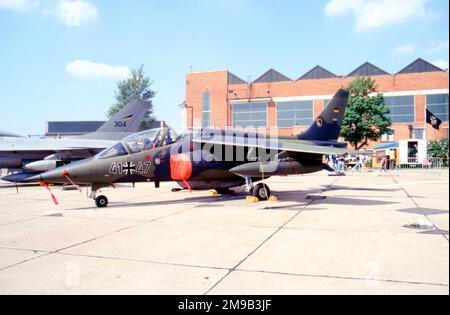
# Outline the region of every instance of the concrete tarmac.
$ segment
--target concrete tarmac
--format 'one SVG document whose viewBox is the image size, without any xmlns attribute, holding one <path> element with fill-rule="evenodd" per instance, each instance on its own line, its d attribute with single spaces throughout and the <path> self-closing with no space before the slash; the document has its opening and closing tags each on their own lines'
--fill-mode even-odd
<svg viewBox="0 0 450 315">
<path fill-rule="evenodd" d="M 85 191 L 62 191 L 59 186 L 52 189 L 61 204 L 54 206 L 47 190 L 42 187 L 20 187 L 17 195 L 15 187 L 0 182 L 0 294 L 449 294 L 449 171 L 400 171 L 399 176 L 376 173 L 350 173 L 344 177 L 329 177 L 326 172 L 301 176 L 275 177 L 265 181 L 280 201 L 272 202 L 247 203 L 242 188 L 233 196 L 211 196 L 206 192 L 170 191 L 177 183 L 163 183 L 158 191 L 151 183 L 119 186 L 101 191 L 109 198 L 110 205 L 102 210 L 96 207 Z"/>
</svg>

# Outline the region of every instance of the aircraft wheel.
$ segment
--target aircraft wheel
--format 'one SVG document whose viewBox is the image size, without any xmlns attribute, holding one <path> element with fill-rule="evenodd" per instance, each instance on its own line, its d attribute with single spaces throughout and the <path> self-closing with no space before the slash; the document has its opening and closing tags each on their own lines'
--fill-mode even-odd
<svg viewBox="0 0 450 315">
<path fill-rule="evenodd" d="M 102 196 L 99 196 L 95 198 L 95 202 L 97 206 L 97 207 L 102 208 L 106 207 L 108 204 L 108 200 L 106 196 L 100 195 Z"/>
<path fill-rule="evenodd" d="M 261 183 L 256 185 L 255 186 L 253 189 L 253 196 L 259 199 L 260 200 L 268 200 L 270 196 L 270 190 L 268 186 L 265 184 Z"/>
</svg>

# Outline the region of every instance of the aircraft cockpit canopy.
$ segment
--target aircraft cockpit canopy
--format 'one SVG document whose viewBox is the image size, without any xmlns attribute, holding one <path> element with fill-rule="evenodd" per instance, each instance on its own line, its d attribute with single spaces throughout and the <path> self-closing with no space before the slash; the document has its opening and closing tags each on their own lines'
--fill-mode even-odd
<svg viewBox="0 0 450 315">
<path fill-rule="evenodd" d="M 138 153 L 144 151 L 150 150 L 155 148 L 171 144 L 178 140 L 178 136 L 176 132 L 171 128 L 158 128 L 156 129 L 152 129 L 137 133 L 123 139 L 120 142 L 113 146 L 104 150 L 96 156 L 100 159 L 104 159 L 119 156 L 130 154 Z"/>
</svg>

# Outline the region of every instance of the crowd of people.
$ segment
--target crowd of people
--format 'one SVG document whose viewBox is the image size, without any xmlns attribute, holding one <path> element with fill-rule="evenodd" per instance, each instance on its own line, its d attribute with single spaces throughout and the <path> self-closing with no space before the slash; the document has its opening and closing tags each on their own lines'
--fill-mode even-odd
<svg viewBox="0 0 450 315">
<path fill-rule="evenodd" d="M 372 157 L 368 155 L 358 155 L 354 157 L 346 154 L 344 155 L 329 155 L 324 157 L 324 162 L 330 166 L 334 171 L 335 175 L 344 175 L 347 170 L 351 168 L 352 171 L 360 171 L 367 172 L 371 171 L 371 167 Z"/>
<path fill-rule="evenodd" d="M 419 158 L 417 145 L 409 148 L 407 161 L 400 159 L 400 150 L 397 148 L 390 148 L 374 151 L 373 154 L 364 154 L 353 156 L 347 154 L 343 155 L 330 155 L 324 156 L 323 162 L 330 167 L 326 168 L 330 171 L 330 176 L 344 176 L 346 172 L 370 172 L 375 169 L 381 173 L 393 173 L 398 175 L 398 170 L 405 168 L 414 168 L 429 169 L 442 167 L 444 164 L 444 159 L 434 158 L 428 154 L 423 158 Z"/>
</svg>

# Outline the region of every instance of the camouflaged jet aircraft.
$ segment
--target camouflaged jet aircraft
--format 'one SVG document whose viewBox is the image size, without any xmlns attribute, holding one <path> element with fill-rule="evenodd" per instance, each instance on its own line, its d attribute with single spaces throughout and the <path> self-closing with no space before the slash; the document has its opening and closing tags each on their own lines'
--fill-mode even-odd
<svg viewBox="0 0 450 315">
<path fill-rule="evenodd" d="M 21 172 L 9 176 L 10 180 L 22 180 L 33 175 L 67 164 L 73 161 L 84 159 L 93 156 L 103 150 L 113 145 L 122 138 L 129 136 L 138 132 L 141 124 L 150 105 L 149 102 L 136 99 L 130 102 L 121 110 L 94 132 L 82 135 L 56 139 L 48 138 L 38 139 L 22 137 L 5 133 L 0 134 L 0 169 L 4 168 Z"/>
<path fill-rule="evenodd" d="M 96 196 L 97 190 L 119 183 L 154 182 L 156 188 L 162 181 L 177 181 L 182 188 L 191 190 L 214 189 L 221 193 L 226 193 L 229 188 L 246 185 L 247 191 L 260 200 L 267 200 L 270 195 L 269 187 L 261 181 L 270 177 L 318 172 L 329 167 L 322 162 L 323 155 L 353 153 L 354 151 L 346 149 L 347 144 L 338 141 L 349 93 L 341 88 L 306 131 L 296 136 L 274 137 L 270 135 L 234 130 L 201 129 L 178 136 L 171 128 L 151 129 L 128 137 L 93 157 L 51 170 L 25 180 L 27 182 L 39 182 L 48 188 L 48 183 L 70 183 L 74 185 L 91 185 L 90 197 L 94 199 L 98 207 L 106 207 L 108 203 L 107 196 Z"/>
</svg>

